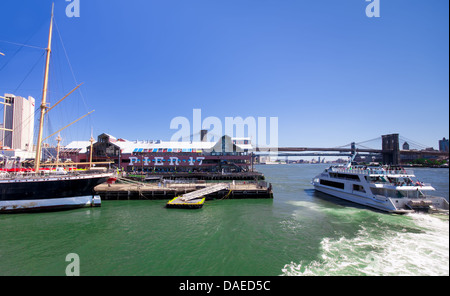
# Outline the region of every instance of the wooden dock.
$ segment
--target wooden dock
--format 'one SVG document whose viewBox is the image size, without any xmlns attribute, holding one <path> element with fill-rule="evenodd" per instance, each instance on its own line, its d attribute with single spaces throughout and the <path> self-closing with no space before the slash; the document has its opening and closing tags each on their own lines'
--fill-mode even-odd
<svg viewBox="0 0 450 296">
<path fill-rule="evenodd" d="M 102 200 L 169 200 L 197 190 L 217 185 L 219 183 L 168 183 L 164 184 L 136 182 L 132 183 L 100 184 L 94 188 L 95 192 L 100 196 Z M 221 190 L 205 194 L 206 200 L 215 198 L 220 199 L 226 197 L 230 199 L 257 198 L 255 199 L 266 198 L 273 198 L 272 189 L 271 185 L 267 186 L 267 182 L 262 181 L 258 182 L 244 182 L 228 183 L 230 188 L 225 188 Z"/>
</svg>

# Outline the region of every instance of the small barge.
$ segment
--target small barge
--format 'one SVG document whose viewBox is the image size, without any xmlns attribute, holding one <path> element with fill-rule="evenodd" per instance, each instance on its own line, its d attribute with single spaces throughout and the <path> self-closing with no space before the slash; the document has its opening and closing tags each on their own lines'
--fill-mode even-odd
<svg viewBox="0 0 450 296">
<path fill-rule="evenodd" d="M 187 209 L 198 209 L 202 208 L 205 201 L 205 198 L 196 199 L 185 201 L 182 200 L 180 196 L 178 196 L 166 203 L 166 208 L 170 208 Z"/>
</svg>

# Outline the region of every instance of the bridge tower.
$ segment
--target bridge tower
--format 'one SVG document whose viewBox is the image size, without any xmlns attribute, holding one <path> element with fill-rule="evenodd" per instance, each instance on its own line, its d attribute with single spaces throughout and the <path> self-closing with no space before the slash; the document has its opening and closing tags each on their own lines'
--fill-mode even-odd
<svg viewBox="0 0 450 296">
<path fill-rule="evenodd" d="M 351 142 L 351 153 L 352 155 L 356 154 L 356 143 L 355 142 Z"/>
<path fill-rule="evenodd" d="M 382 154 L 383 162 L 384 164 L 397 165 L 400 163 L 400 157 L 399 138 L 399 134 L 390 134 L 386 135 L 382 135 Z"/>
</svg>

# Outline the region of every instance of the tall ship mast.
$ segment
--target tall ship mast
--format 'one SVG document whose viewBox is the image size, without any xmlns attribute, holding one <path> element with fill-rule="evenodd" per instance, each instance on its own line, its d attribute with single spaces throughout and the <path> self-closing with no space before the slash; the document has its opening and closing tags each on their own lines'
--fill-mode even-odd
<svg viewBox="0 0 450 296">
<path fill-rule="evenodd" d="M 39 128 L 36 149 L 34 172 L 26 174 L 22 174 L 9 172 L 1 172 L 0 177 L 0 213 L 8 213 L 70 209 L 82 207 L 86 207 L 101 206 L 101 201 L 99 196 L 95 195 L 94 188 L 97 185 L 103 183 L 113 176 L 113 173 L 104 171 L 90 170 L 83 172 L 68 172 L 62 168 L 58 168 L 54 173 L 50 174 L 46 171 L 40 171 L 40 162 L 42 149 L 44 122 L 44 116 L 51 109 L 47 105 L 47 98 L 53 23 L 53 12 L 54 6 L 52 3 L 52 9 L 48 40 L 48 45 L 46 49 L 46 60 L 40 112 Z M 54 104 L 52 108 L 64 99 L 64 98 Z"/>
<path fill-rule="evenodd" d="M 40 166 L 40 161 L 42 142 L 42 138 L 44 123 L 44 118 L 47 108 L 46 103 L 48 83 L 49 69 L 51 49 L 52 34 L 53 28 L 54 4 L 52 2 L 52 8 L 50 24 L 48 40 L 48 45 L 46 49 L 46 62 L 45 67 L 43 87 L 42 94 L 42 99 L 40 107 L 40 117 L 38 135 L 36 148 L 35 167 L 35 172 L 38 173 Z"/>
</svg>

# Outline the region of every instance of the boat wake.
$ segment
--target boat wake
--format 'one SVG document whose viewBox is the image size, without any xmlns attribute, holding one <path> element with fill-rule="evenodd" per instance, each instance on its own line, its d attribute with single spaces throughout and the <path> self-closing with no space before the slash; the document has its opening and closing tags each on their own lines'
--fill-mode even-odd
<svg viewBox="0 0 450 296">
<path fill-rule="evenodd" d="M 323 238 L 320 244 L 321 253 L 318 260 L 294 262 L 287 264 L 282 269 L 282 275 L 304 275 L 308 276 L 325 275 L 333 276 L 338 275 L 443 275 L 449 275 L 449 222 L 447 217 L 443 219 L 425 214 L 410 214 L 403 218 L 410 217 L 416 230 L 412 231 L 408 225 L 399 230 L 397 226 L 390 229 L 385 224 L 379 227 L 361 226 L 355 236 L 351 237 L 342 236 L 336 239 L 327 237 Z"/>
</svg>

